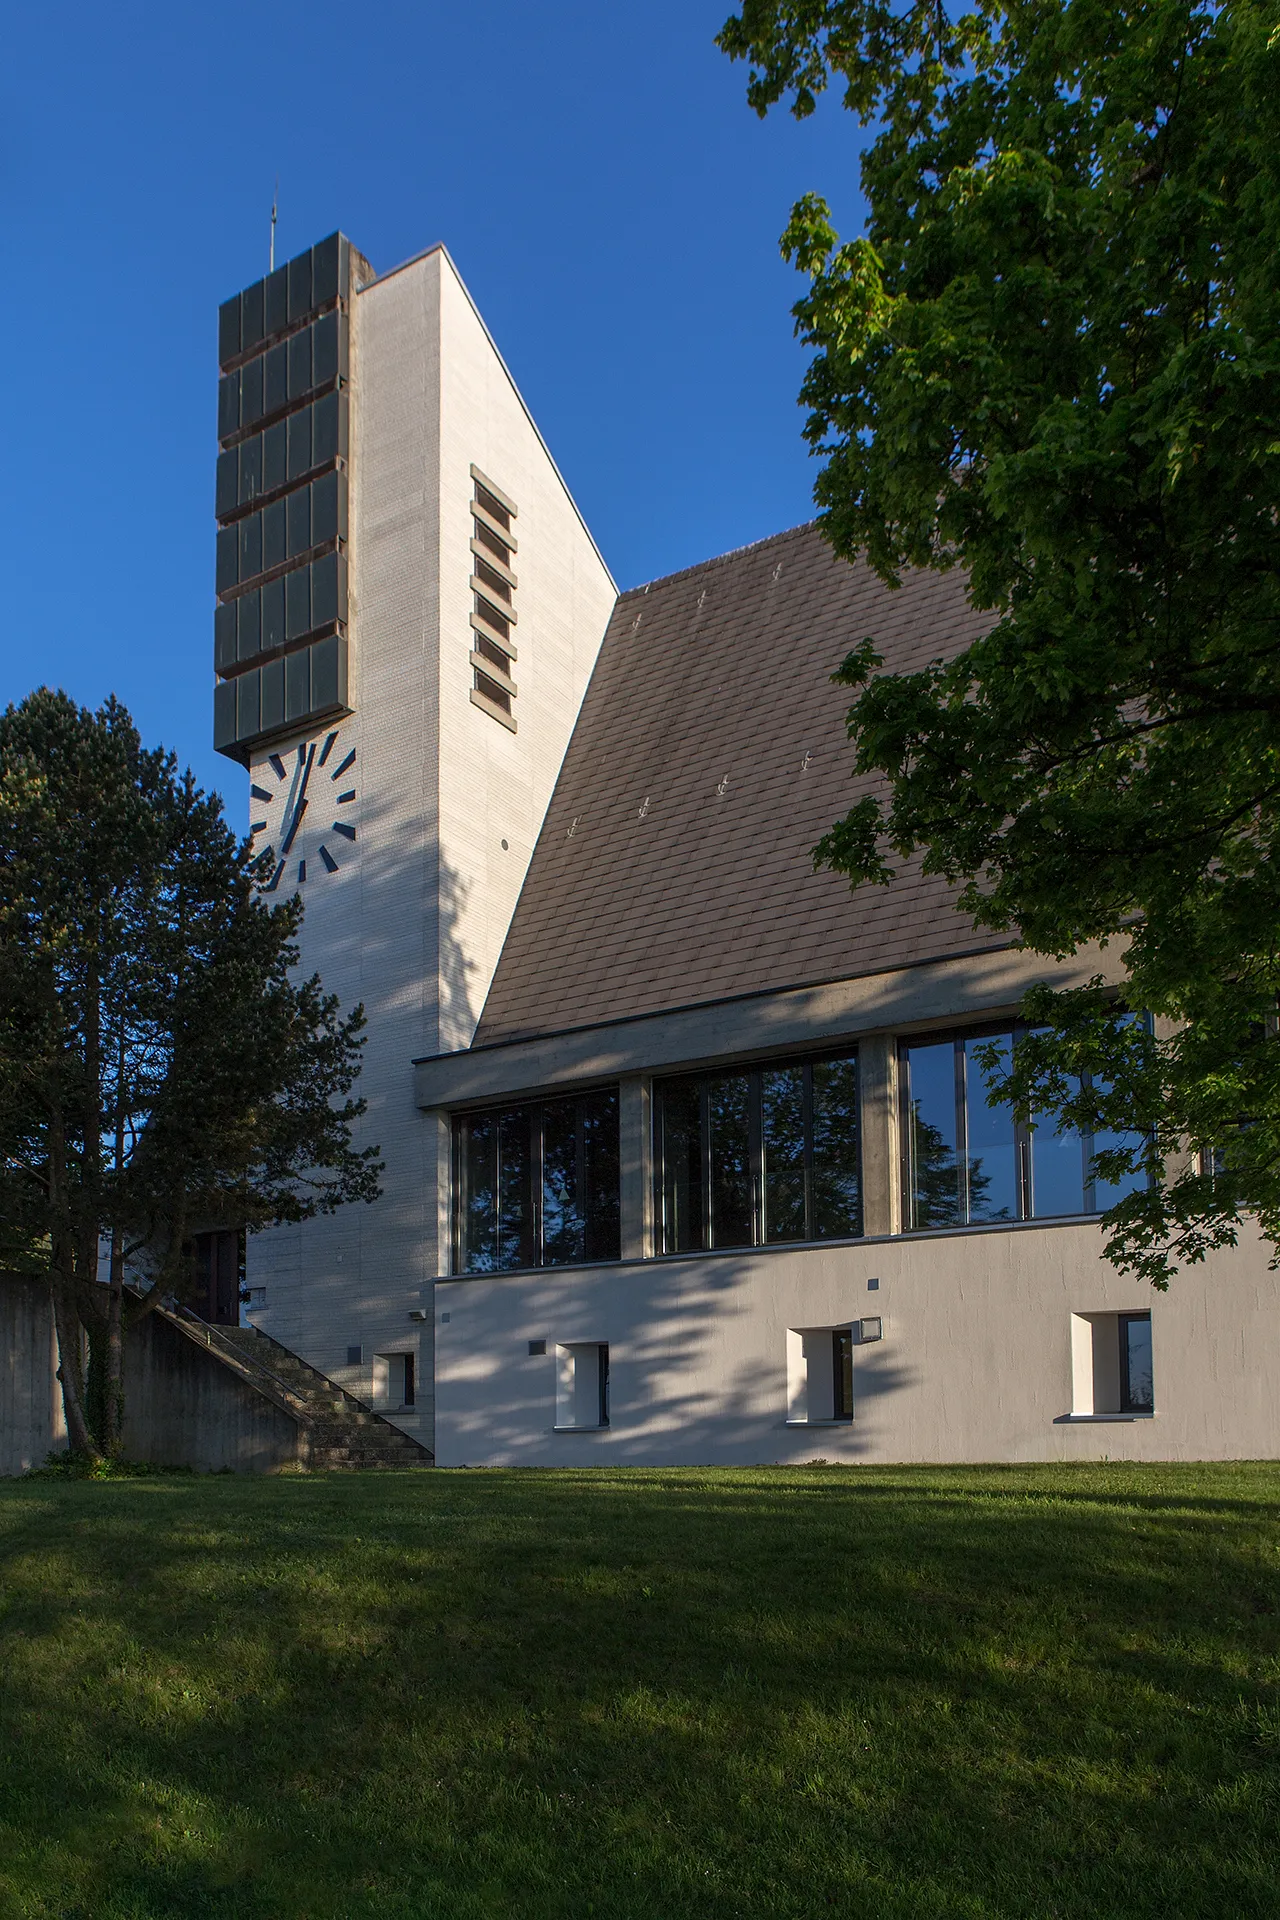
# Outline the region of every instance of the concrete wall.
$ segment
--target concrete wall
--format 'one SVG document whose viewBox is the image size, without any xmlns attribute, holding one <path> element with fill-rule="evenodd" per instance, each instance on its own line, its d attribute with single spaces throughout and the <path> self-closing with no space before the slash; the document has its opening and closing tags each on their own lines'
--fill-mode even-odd
<svg viewBox="0 0 1280 1920">
<path fill-rule="evenodd" d="M 126 1418 L 123 1449 L 128 1459 L 201 1470 L 269 1471 L 298 1461 L 300 1429 L 290 1416 L 244 1384 L 235 1374 L 164 1320 L 151 1316 L 127 1335 L 125 1354 Z M 40 1283 L 0 1274 L 0 1477 L 17 1476 L 43 1464 L 50 1452 L 66 1450 L 66 1438 L 52 1313 L 46 1290 Z"/>
<path fill-rule="evenodd" d="M 440 1465 L 758 1463 L 808 1460 L 902 1462 L 1248 1458 L 1280 1454 L 1279 1276 L 1267 1270 L 1267 1249 L 1252 1243 L 1180 1274 L 1164 1296 L 1120 1276 L 1100 1257 L 1101 1231 L 1093 1224 L 983 1228 L 947 1234 L 622 1263 L 615 1267 L 437 1283 L 437 1458 Z M 1156 1413 L 1130 1419 L 1074 1416 L 1083 1382 L 1072 1375 L 1081 1317 L 1148 1309 L 1152 1316 Z M 883 1338 L 854 1348 L 854 1418 L 846 1424 L 788 1425 L 798 1336 L 872 1317 L 881 1318 Z M 606 1341 L 610 1347 L 611 1423 L 607 1430 L 555 1431 L 559 1348 Z M 546 1341 L 546 1354 L 529 1355 L 529 1342 Z"/>
<path fill-rule="evenodd" d="M 268 1472 L 298 1462 L 299 1430 L 296 1420 L 245 1384 L 237 1375 L 168 1322 L 153 1315 L 132 1331 L 126 1342 L 124 1454 L 128 1459 L 169 1466 L 188 1466 L 198 1471 Z"/>
<path fill-rule="evenodd" d="M 431 1284 L 440 1264 L 440 1187 L 447 1171 L 447 1133 L 415 1106 L 412 1060 L 470 1042 L 615 597 L 615 588 L 517 391 L 446 253 L 438 248 L 363 288 L 353 302 L 352 716 L 342 723 L 334 763 L 354 748 L 357 802 L 343 812 L 359 835 L 333 875 L 309 858 L 301 959 L 347 1007 L 363 1001 L 370 1023 L 359 1091 L 370 1103 L 359 1143 L 379 1145 L 387 1167 L 378 1204 L 251 1239 L 247 1283 L 262 1296 L 251 1317 L 266 1331 L 366 1401 L 401 1353 L 415 1356 L 418 1408 L 395 1421 L 428 1445 L 432 1436 Z M 516 502 L 518 643 L 514 734 L 470 703 L 472 462 Z M 277 784 L 261 764 L 251 776 L 270 790 Z"/>
<path fill-rule="evenodd" d="M 46 1289 L 37 1282 L 0 1273 L 0 1477 L 19 1475 L 43 1464 L 50 1451 L 63 1451 L 66 1441 L 60 1389 L 56 1380 L 57 1352 L 52 1312 Z"/>
</svg>

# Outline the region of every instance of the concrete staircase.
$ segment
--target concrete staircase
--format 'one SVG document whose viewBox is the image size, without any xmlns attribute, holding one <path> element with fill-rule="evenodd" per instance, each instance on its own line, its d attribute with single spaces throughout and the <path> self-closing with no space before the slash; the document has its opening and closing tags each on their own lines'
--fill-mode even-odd
<svg viewBox="0 0 1280 1920">
<path fill-rule="evenodd" d="M 275 1340 L 255 1328 L 212 1325 L 179 1307 L 168 1314 L 187 1336 L 202 1345 L 256 1389 L 292 1413 L 299 1424 L 299 1463 L 313 1470 L 407 1469 L 433 1466 L 435 1458 L 430 1451 Z"/>
</svg>

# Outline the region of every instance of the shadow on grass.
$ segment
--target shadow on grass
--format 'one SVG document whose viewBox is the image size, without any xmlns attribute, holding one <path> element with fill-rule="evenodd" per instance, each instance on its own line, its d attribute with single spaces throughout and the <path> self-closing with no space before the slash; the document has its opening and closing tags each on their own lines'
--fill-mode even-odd
<svg viewBox="0 0 1280 1920">
<path fill-rule="evenodd" d="M 134 1920 L 185 1913 L 248 1916 L 699 1915 L 1265 1915 L 1280 1910 L 1272 1837 L 1279 1802 L 1273 1680 L 1279 1639 L 1274 1468 L 1031 1468 L 1027 1469 L 482 1472 L 341 1479 L 18 1487 L 0 1492 L 0 1913 Z"/>
</svg>

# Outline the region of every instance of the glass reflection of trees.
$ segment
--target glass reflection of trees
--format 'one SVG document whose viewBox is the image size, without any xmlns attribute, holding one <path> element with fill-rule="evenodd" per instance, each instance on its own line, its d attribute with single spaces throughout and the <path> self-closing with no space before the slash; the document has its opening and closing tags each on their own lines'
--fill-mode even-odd
<svg viewBox="0 0 1280 1920">
<path fill-rule="evenodd" d="M 486 1272 L 617 1259 L 620 1253 L 620 1178 L 618 1100 L 616 1088 L 573 1097 L 460 1116 L 455 1119 L 455 1272 Z"/>
<path fill-rule="evenodd" d="M 989 1100 L 979 1055 L 993 1047 L 998 1063 L 1006 1069 L 1020 1029 L 1012 1027 L 900 1047 L 900 1069 L 903 1107 L 904 1215 L 908 1229 L 922 1230 L 1032 1218 L 1060 1217 L 1101 1212 L 1142 1182 L 1138 1175 L 1123 1187 L 1105 1185 L 1094 1176 L 1093 1155 L 1118 1137 L 1061 1132 L 1045 1122 L 1029 1126 L 1019 1121 L 1008 1103 Z"/>
<path fill-rule="evenodd" d="M 854 1237 L 862 1232 L 856 1056 L 770 1063 L 759 1068 L 675 1077 L 654 1083 L 658 1245 L 663 1252 Z"/>
</svg>

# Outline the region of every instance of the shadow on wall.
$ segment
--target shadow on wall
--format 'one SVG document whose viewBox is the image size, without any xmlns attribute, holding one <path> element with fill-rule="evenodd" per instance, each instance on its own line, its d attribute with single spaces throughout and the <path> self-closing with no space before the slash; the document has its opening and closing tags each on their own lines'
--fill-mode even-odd
<svg viewBox="0 0 1280 1920">
<path fill-rule="evenodd" d="M 402 1080 L 407 1098 L 411 1098 L 413 1056 L 467 1046 L 479 1016 L 477 985 L 480 963 L 467 947 L 466 925 L 472 889 L 441 854 L 434 806 L 409 820 L 402 793 L 382 798 L 362 791 L 358 822 L 359 860 L 345 863 L 336 874 L 316 872 L 301 889 L 305 910 L 302 938 L 303 967 L 320 971 L 325 989 L 338 994 L 345 1008 L 362 1000 L 369 1020 L 369 1056 L 379 1055 Z"/>
<path fill-rule="evenodd" d="M 917 1383 L 917 1371 L 894 1357 L 891 1342 L 853 1347 L 853 1420 L 789 1424 L 788 1321 L 761 1298 L 771 1256 L 702 1256 L 610 1269 L 575 1269 L 539 1278 L 471 1282 L 437 1291 L 437 1308 L 451 1313 L 449 1326 L 437 1329 L 437 1453 L 441 1465 L 549 1462 L 584 1465 L 624 1458 L 630 1464 L 711 1464 L 860 1458 L 876 1447 L 886 1400 Z M 611 1409 L 609 1430 L 556 1433 L 557 1347 L 595 1341 L 609 1344 Z M 812 1253 L 825 1266 L 810 1294 L 838 1297 L 828 1324 L 846 1327 L 865 1310 L 867 1255 L 854 1246 Z M 546 1339 L 546 1355 L 528 1354 L 529 1339 Z M 519 1288 L 519 1309 L 502 1298 L 506 1287 Z M 828 1323 L 815 1313 L 814 1328 Z"/>
</svg>

